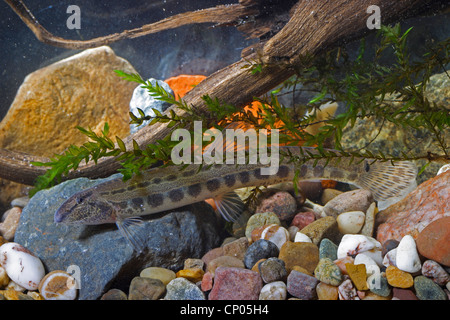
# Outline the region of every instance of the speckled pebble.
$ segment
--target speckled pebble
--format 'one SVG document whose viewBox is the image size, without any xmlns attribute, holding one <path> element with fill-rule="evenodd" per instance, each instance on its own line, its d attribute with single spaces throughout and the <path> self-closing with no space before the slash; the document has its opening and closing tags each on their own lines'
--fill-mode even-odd
<svg viewBox="0 0 450 320">
<path fill-rule="evenodd" d="M 423 275 L 430 278 L 436 283 L 441 286 L 443 286 L 447 284 L 450 280 L 450 276 L 441 265 L 436 262 L 432 260 L 427 260 L 423 263 L 422 268 L 422 275 Z"/>
<path fill-rule="evenodd" d="M 403 271 L 393 266 L 389 266 L 386 270 L 386 277 L 388 281 L 389 284 L 394 287 L 403 288 L 408 288 L 412 287 L 414 283 L 413 278 L 411 274 Z"/>
<path fill-rule="evenodd" d="M 294 266 L 300 266 L 306 269 L 309 273 L 313 273 L 319 261 L 319 252 L 318 248 L 315 244 L 311 243 L 301 242 L 286 242 L 281 249 L 278 258 L 284 261 L 288 274 L 290 273 Z"/>
<path fill-rule="evenodd" d="M 430 279 L 424 276 L 418 276 L 414 278 L 414 288 L 417 296 L 419 300 L 447 300 L 447 296 L 443 289 L 438 285 Z"/>
<path fill-rule="evenodd" d="M 314 212 L 308 211 L 305 212 L 300 212 L 296 214 L 291 222 L 291 226 L 295 226 L 299 228 L 299 230 L 303 229 L 305 227 L 316 220 Z"/>
<path fill-rule="evenodd" d="M 311 239 L 314 244 L 318 245 L 322 239 L 327 238 L 337 243 L 339 242 L 342 235 L 339 231 L 337 223 L 335 217 L 327 216 L 314 221 L 299 231 L 307 235 Z"/>
<path fill-rule="evenodd" d="M 338 287 L 327 284 L 325 283 L 321 282 L 316 286 L 316 290 L 317 294 L 319 300 L 338 300 L 339 295 L 338 291 Z"/>
<path fill-rule="evenodd" d="M 256 213 L 250 217 L 248 221 L 246 226 L 245 235 L 250 242 L 251 238 L 251 235 L 253 230 L 260 227 L 271 224 L 276 224 L 280 225 L 281 224 L 280 220 L 276 214 L 272 212 L 266 212 L 262 213 Z"/>
<path fill-rule="evenodd" d="M 338 286 L 339 298 L 341 300 L 360 300 L 360 299 L 357 294 L 356 290 L 353 285 L 353 284 L 350 279 L 346 279 Z"/>
<path fill-rule="evenodd" d="M 369 289 L 367 282 L 366 266 L 363 264 L 353 264 L 349 263 L 347 264 L 346 265 L 346 269 L 350 278 L 357 290 L 363 291 Z"/>
<path fill-rule="evenodd" d="M 215 259 L 209 262 L 206 268 L 206 271 L 212 273 L 210 274 L 214 275 L 215 271 L 218 267 L 230 267 L 245 268 L 244 262 L 241 260 L 237 258 L 230 256 L 220 256 Z"/>
<path fill-rule="evenodd" d="M 268 283 L 262 287 L 259 297 L 259 300 L 285 300 L 287 296 L 287 289 L 286 284 L 282 281 L 277 281 L 269 283 Z"/>
<path fill-rule="evenodd" d="M 272 212 L 276 214 L 281 221 L 291 220 L 297 211 L 297 202 L 295 198 L 288 192 L 284 191 L 279 191 L 262 200 L 254 212 L 258 213 L 267 212 Z"/>
<path fill-rule="evenodd" d="M 184 261 L 184 268 L 182 269 L 199 269 L 203 270 L 205 264 L 203 260 L 199 259 L 191 258 L 189 258 Z"/>
<path fill-rule="evenodd" d="M 334 264 L 332 260 L 327 258 L 320 259 L 318 264 L 314 271 L 315 277 L 320 281 L 334 286 L 338 286 L 342 281 L 342 274 L 340 268 L 335 264 Z"/>
<path fill-rule="evenodd" d="M 386 278 L 386 277 L 379 273 L 374 273 L 367 278 L 367 283 L 369 287 L 369 290 L 374 293 L 381 296 L 386 297 L 390 296 L 391 292 L 391 289 Z"/>
<path fill-rule="evenodd" d="M 287 289 L 288 293 L 297 298 L 304 300 L 311 300 L 317 298 L 316 287 L 319 282 L 319 280 L 312 276 L 293 270 L 292 270 L 289 275 L 287 279 Z"/>
<path fill-rule="evenodd" d="M 131 282 L 130 285 L 128 299 L 131 300 L 157 300 L 163 296 L 166 290 L 165 286 L 161 280 L 149 278 L 141 277 L 134 277 Z"/>
<path fill-rule="evenodd" d="M 264 283 L 267 283 L 286 280 L 287 274 L 284 261 L 274 257 L 272 257 L 265 260 L 258 264 L 258 270 Z"/>
<path fill-rule="evenodd" d="M 324 207 L 324 212 L 329 216 L 333 216 L 336 218 L 340 214 L 344 212 L 355 211 L 359 211 L 366 212 L 369 207 L 374 201 L 373 196 L 370 191 L 363 189 L 355 189 L 357 190 L 348 191 L 341 194 L 335 197 L 327 203 Z"/>
<path fill-rule="evenodd" d="M 223 251 L 224 255 L 231 256 L 232 256 L 241 260 L 243 260 L 245 255 L 246 250 L 248 249 L 249 243 L 247 238 L 246 237 L 242 237 L 240 238 L 235 240 L 224 245 L 223 246 Z"/>
<path fill-rule="evenodd" d="M 205 296 L 201 289 L 194 284 L 188 280 L 184 278 L 176 278 L 169 282 L 166 287 L 167 292 L 163 300 L 205 300 Z"/>
<path fill-rule="evenodd" d="M 320 259 L 324 258 L 328 258 L 334 261 L 335 260 L 337 259 L 337 250 L 338 246 L 330 240 L 326 238 L 325 238 L 320 242 L 319 249 L 319 257 Z"/>
<path fill-rule="evenodd" d="M 209 295 L 209 300 L 258 300 L 263 284 L 260 275 L 256 272 L 247 269 L 228 267 L 219 267 L 216 271 L 213 287 Z"/>
<path fill-rule="evenodd" d="M 272 242 L 264 239 L 260 239 L 249 246 L 246 252 L 244 259 L 244 264 L 246 268 L 251 269 L 256 262 L 261 259 L 266 259 L 272 257 L 277 257 L 280 251 L 276 245 Z"/>
<path fill-rule="evenodd" d="M 101 300 L 127 300 L 127 296 L 122 290 L 116 289 L 111 289 L 106 292 L 106 293 L 102 295 Z"/>
</svg>

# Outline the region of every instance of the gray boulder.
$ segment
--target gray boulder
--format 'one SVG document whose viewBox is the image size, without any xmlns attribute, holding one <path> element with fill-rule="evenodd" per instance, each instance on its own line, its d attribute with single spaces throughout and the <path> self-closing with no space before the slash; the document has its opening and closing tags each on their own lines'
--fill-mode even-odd
<svg viewBox="0 0 450 320">
<path fill-rule="evenodd" d="M 106 179 L 92 180 L 81 178 L 62 183 L 50 189 L 38 192 L 23 210 L 14 240 L 27 248 L 42 260 L 47 272 L 54 270 L 65 270 L 77 277 L 80 283 L 79 299 L 98 299 L 111 288 L 119 288 L 126 291 L 131 279 L 139 274 L 142 269 L 151 266 L 165 267 L 171 269 L 181 269 L 186 258 L 198 258 L 211 249 L 218 246 L 222 240 L 220 234 L 223 229 L 212 208 L 204 202 L 191 205 L 163 214 L 146 216 L 141 227 L 144 234 L 148 235 L 143 253 L 136 253 L 114 224 L 108 224 L 93 226 L 73 226 L 54 223 L 54 213 L 64 200 L 76 192 L 106 180 Z"/>
</svg>

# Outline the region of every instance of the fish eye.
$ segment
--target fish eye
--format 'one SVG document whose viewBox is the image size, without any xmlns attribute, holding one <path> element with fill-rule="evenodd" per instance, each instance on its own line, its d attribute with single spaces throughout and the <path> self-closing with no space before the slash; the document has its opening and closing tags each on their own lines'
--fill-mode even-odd
<svg viewBox="0 0 450 320">
<path fill-rule="evenodd" d="M 365 162 L 365 167 L 364 168 L 366 172 L 369 172 L 370 168 L 370 166 L 368 162 Z"/>
<path fill-rule="evenodd" d="M 82 204 L 84 202 L 84 198 L 82 197 L 77 197 L 76 200 L 77 204 Z"/>
</svg>

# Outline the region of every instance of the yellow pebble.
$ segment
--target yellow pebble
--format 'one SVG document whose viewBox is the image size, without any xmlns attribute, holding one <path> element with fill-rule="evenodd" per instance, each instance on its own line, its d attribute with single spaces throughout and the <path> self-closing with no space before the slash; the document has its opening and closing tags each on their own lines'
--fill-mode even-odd
<svg viewBox="0 0 450 320">
<path fill-rule="evenodd" d="M 182 277 L 194 283 L 201 281 L 205 272 L 203 270 L 195 268 L 196 269 L 185 269 L 181 270 L 176 273 L 176 277 Z"/>
<path fill-rule="evenodd" d="M 389 284 L 394 287 L 401 288 L 409 288 L 413 286 L 414 282 L 413 278 L 411 274 L 403 271 L 394 266 L 390 265 L 386 270 L 386 277 Z"/>
<path fill-rule="evenodd" d="M 364 264 L 359 264 L 355 265 L 351 263 L 346 263 L 345 266 L 349 276 L 351 280 L 357 289 L 361 291 L 370 289 L 368 288 L 367 281 L 366 268 Z"/>
<path fill-rule="evenodd" d="M 316 286 L 316 290 L 317 294 L 319 300 L 338 300 L 339 293 L 338 292 L 338 287 L 334 286 L 321 282 Z"/>
</svg>

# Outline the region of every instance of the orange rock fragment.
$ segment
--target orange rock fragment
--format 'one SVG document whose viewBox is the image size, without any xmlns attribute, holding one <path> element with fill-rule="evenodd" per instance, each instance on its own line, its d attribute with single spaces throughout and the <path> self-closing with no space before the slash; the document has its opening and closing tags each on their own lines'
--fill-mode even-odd
<svg viewBox="0 0 450 320">
<path fill-rule="evenodd" d="M 165 81 L 170 87 L 173 91 L 175 95 L 176 98 L 180 98 L 184 97 L 185 94 L 191 90 L 202 81 L 207 77 L 203 75 L 183 75 L 185 74 L 173 77 L 172 77 L 165 80 Z"/>
<path fill-rule="evenodd" d="M 386 277 L 389 284 L 394 287 L 401 288 L 409 288 L 413 286 L 414 282 L 413 278 L 411 274 L 403 271 L 394 266 L 390 265 L 386 270 Z"/>
</svg>

